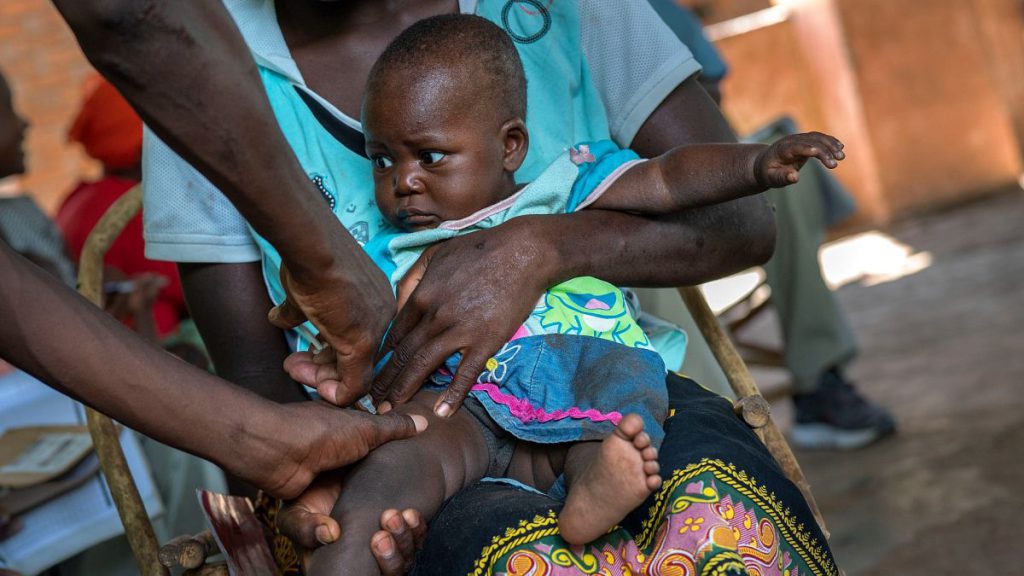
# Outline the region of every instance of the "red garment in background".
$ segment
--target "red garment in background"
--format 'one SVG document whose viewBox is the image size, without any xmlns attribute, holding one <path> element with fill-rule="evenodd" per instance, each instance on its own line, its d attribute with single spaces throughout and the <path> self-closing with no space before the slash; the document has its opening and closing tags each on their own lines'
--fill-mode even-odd
<svg viewBox="0 0 1024 576">
<path fill-rule="evenodd" d="M 69 130 L 68 141 L 80 143 L 87 155 L 101 163 L 107 170 L 121 170 L 138 166 L 141 159 L 143 124 L 128 102 L 117 92 L 116 88 L 100 76 L 96 75 L 86 79 L 85 96 L 81 108 Z"/>
<path fill-rule="evenodd" d="M 154 305 L 153 312 L 158 335 L 163 337 L 174 331 L 183 317 L 188 315 L 176 266 L 172 263 L 145 259 L 141 213 L 132 219 L 107 252 L 104 259 L 105 265 L 115 268 L 129 277 L 148 272 L 162 275 L 168 279 L 168 284 L 161 291 Z M 113 177 L 107 177 L 92 183 L 80 183 L 67 197 L 60 208 L 55 219 L 64 236 L 70 255 L 78 262 L 87 236 L 111 204 L 137 183 L 131 180 Z"/>
</svg>

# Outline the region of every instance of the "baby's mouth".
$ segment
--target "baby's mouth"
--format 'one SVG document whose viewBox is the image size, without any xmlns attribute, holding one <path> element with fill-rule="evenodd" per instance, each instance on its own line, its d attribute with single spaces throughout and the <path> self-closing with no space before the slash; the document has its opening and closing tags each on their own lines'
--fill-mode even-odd
<svg viewBox="0 0 1024 576">
<path fill-rule="evenodd" d="M 396 215 L 404 227 L 414 229 L 432 228 L 439 224 L 441 220 L 437 215 L 412 207 L 408 207 L 397 210 Z"/>
</svg>

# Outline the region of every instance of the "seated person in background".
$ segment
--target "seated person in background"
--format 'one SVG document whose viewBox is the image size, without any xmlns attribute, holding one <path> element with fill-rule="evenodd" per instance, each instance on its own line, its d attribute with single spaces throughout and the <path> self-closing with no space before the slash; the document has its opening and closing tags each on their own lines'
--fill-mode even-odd
<svg viewBox="0 0 1024 576">
<path fill-rule="evenodd" d="M 844 156 L 841 142 L 824 134 L 797 134 L 769 146 L 728 144 L 683 146 L 647 162 L 607 141 L 581 144 L 565 152 L 532 183 L 516 183 L 514 175 L 526 156 L 529 140 L 526 125 L 526 80 L 519 56 L 507 33 L 486 19 L 469 15 L 444 15 L 420 21 L 398 36 L 377 60 L 367 83 L 362 116 L 367 155 L 373 163 L 376 205 L 396 231 L 378 234 L 366 249 L 397 287 L 400 306 L 415 287 L 418 277 L 408 273 L 429 245 L 529 214 L 565 213 L 590 207 L 660 215 L 726 201 L 796 182 L 801 165 L 813 157 L 833 169 Z M 447 498 L 486 475 L 510 477 L 566 498 L 559 519 L 559 532 L 568 543 L 585 544 L 605 533 L 661 484 L 656 456 L 668 403 L 664 384 L 665 366 L 629 313 L 618 288 L 595 278 L 582 277 L 549 288 L 525 323 L 490 361 L 463 405 L 468 409 L 435 423 L 419 438 L 385 446 L 343 473 L 344 489 L 332 515 L 342 524 L 340 541 L 317 551 L 311 558 L 310 572 L 370 573 L 375 565 L 368 545 L 382 511 L 393 506 L 414 507 L 430 519 Z M 459 370 L 460 356 L 455 354 L 403 410 L 431 417 L 439 395 Z M 525 462 L 514 459 L 518 443 L 551 444 L 549 457 Z"/>
<path fill-rule="evenodd" d="M 80 258 L 86 239 L 101 217 L 114 202 L 139 183 L 141 177 L 142 121 L 113 86 L 97 75 L 87 81 L 84 101 L 68 132 L 69 141 L 81 144 L 86 154 L 102 164 L 103 174 L 97 181 L 79 183 L 70 193 L 60 207 L 55 219 L 63 234 L 70 254 L 76 261 Z M 175 333 L 180 323 L 188 314 L 176 266 L 170 263 L 145 259 L 142 231 L 142 213 L 132 218 L 104 256 L 104 263 L 108 271 L 105 277 L 105 289 L 111 313 L 130 325 L 135 325 L 129 315 L 116 312 L 130 308 L 139 312 L 140 297 L 148 294 L 152 309 L 145 318 L 138 318 L 140 333 L 148 332 L 147 326 L 154 326 L 156 339 L 163 339 Z"/>
<path fill-rule="evenodd" d="M 31 261 L 51 273 L 69 286 L 75 286 L 75 271 L 64 250 L 64 242 L 59 231 L 52 221 L 46 216 L 30 196 L 23 194 L 0 199 L 0 239 Z M 29 123 L 14 109 L 12 92 L 4 76 L 0 72 L 0 180 L 23 175 L 26 171 L 25 156 L 23 146 Z"/>
<path fill-rule="evenodd" d="M 896 431 L 896 420 L 887 409 L 861 394 L 845 375 L 845 369 L 857 356 L 856 340 L 845 313 L 823 279 L 818 256 L 827 228 L 852 213 L 852 202 L 838 184 L 822 171 L 792 189 L 769 191 L 767 197 L 775 207 L 778 230 L 775 254 L 763 265 L 784 340 L 786 365 L 793 377 L 795 419 L 791 432 L 791 442 L 803 448 L 855 449 L 863 447 Z M 649 0 L 651 5 L 680 40 L 688 46 L 704 69 L 699 81 L 720 104 L 722 97 L 720 84 L 729 71 L 715 47 L 704 35 L 701 22 L 690 9 L 672 0 Z M 696 353 L 684 367 L 687 373 L 703 375 L 697 379 L 713 389 L 717 380 L 724 378 L 708 351 L 701 359 Z M 758 141 L 779 136 L 787 122 L 775 122 L 771 128 L 757 136 Z M 708 366 L 697 366 L 702 359 Z M 695 341 L 700 335 L 691 334 Z"/>
<path fill-rule="evenodd" d="M 108 176 L 96 183 L 79 185 L 62 209 L 62 223 L 69 234 L 67 243 L 77 258 L 91 229 L 110 204 L 137 183 L 142 126 L 123 100 L 128 114 L 119 114 L 108 106 L 117 94 L 104 82 L 105 88 L 92 94 L 79 116 L 72 131 L 72 138 L 87 143 L 87 149 L 107 166 L 134 166 L 135 179 Z M 147 270 L 142 253 L 141 222 L 137 216 L 134 220 L 134 244 L 131 236 L 132 228 L 120 236 L 106 256 L 105 281 L 121 288 L 105 294 L 104 310 L 129 325 L 144 338 L 153 341 L 177 328 L 179 313 L 155 314 L 157 306 L 172 311 L 163 295 L 170 279 L 153 271 L 162 268 L 176 281 L 177 274 L 173 264 L 149 262 L 154 266 Z M 158 534 L 163 538 L 200 531 L 205 523 L 193 500 L 197 485 L 216 491 L 226 491 L 222 473 L 213 464 L 140 436 L 148 464 L 159 478 L 160 496 L 168 508 L 154 524 Z M 0 198 L 0 241 L 73 288 L 76 284 L 75 267 L 67 255 L 65 239 L 55 223 L 44 214 L 29 196 Z M 25 166 L 22 146 L 28 123 L 15 111 L 8 85 L 0 73 L 0 178 L 24 174 Z M 71 574 L 110 574 L 135 564 L 125 539 L 115 538 L 65 560 L 58 571 Z M 178 345 L 172 353 L 204 368 L 208 362 L 193 346 Z M 48 330 L 19 336 L 28 344 L 35 338 L 60 340 Z M 133 119 L 138 135 L 116 138 L 118 124 L 131 126 Z M 49 321 L 65 329 L 66 319 L 54 314 Z M 96 360 L 83 354 L 77 364 L 85 367 Z M 17 331 L 24 330 L 16 316 L 12 325 L 3 327 Z M 177 290 L 180 312 L 185 312 L 180 286 Z M 0 358 L 0 376 L 10 366 Z M 0 313 L 0 324 L 11 322 L 6 315 Z M 135 273 L 126 285 L 127 273 Z M 47 313 L 54 312 L 40 304 Z"/>
</svg>

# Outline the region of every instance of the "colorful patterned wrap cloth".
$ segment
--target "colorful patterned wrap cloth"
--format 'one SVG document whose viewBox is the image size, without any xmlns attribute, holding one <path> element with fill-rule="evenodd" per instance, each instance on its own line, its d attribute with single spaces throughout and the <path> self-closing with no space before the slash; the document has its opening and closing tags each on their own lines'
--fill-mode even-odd
<svg viewBox="0 0 1024 576">
<path fill-rule="evenodd" d="M 664 485 L 609 533 L 588 545 L 572 548 L 560 538 L 557 525 L 559 503 L 544 495 L 489 482 L 479 482 L 451 499 L 433 521 L 413 574 L 417 576 L 463 575 L 550 576 L 590 574 L 610 576 L 694 576 L 698 575 L 789 576 L 833 576 L 839 573 L 826 541 L 796 486 L 790 482 L 755 434 L 733 413 L 731 402 L 674 373 L 667 380 L 672 414 L 665 424 L 666 436 L 659 455 Z"/>
</svg>

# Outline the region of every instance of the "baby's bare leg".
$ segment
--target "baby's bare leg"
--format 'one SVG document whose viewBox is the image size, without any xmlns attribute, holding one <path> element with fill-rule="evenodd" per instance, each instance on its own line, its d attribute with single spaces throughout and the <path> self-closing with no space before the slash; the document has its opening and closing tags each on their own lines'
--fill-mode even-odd
<svg viewBox="0 0 1024 576">
<path fill-rule="evenodd" d="M 432 408 L 437 395 L 421 391 L 409 403 L 398 407 L 397 412 L 421 414 L 430 421 L 427 430 L 413 438 L 389 443 L 370 453 L 368 457 L 349 468 L 344 477 L 341 495 L 331 514 L 341 525 L 341 537 L 336 542 L 318 549 L 310 558 L 306 572 L 311 575 L 379 575 L 379 568 L 370 551 L 371 538 L 378 529 L 382 512 L 390 508 L 415 508 L 429 521 L 446 499 L 484 475 L 488 460 L 487 450 L 479 425 L 467 411 L 463 410 L 446 419 L 435 417 Z"/>
<path fill-rule="evenodd" d="M 602 441 L 580 442 L 568 449 L 564 471 L 568 492 L 566 503 L 559 515 L 559 533 L 568 543 L 577 545 L 586 544 L 601 536 L 647 498 L 661 483 L 656 449 L 652 446 L 650 437 L 644 430 L 643 418 L 635 414 L 627 414 L 611 434 Z"/>
</svg>

